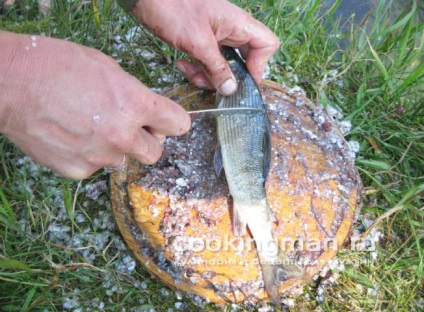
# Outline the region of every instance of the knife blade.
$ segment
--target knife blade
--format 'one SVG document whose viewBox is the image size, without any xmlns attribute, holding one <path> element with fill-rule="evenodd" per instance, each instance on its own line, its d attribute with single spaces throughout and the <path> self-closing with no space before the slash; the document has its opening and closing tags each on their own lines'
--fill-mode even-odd
<svg viewBox="0 0 424 312">
<path fill-rule="evenodd" d="M 265 113 L 264 109 L 259 108 L 245 107 L 236 107 L 234 108 L 218 108 L 199 110 L 192 111 L 188 111 L 188 113 L 192 119 L 215 118 L 220 116 L 243 115 L 250 114 Z"/>
</svg>

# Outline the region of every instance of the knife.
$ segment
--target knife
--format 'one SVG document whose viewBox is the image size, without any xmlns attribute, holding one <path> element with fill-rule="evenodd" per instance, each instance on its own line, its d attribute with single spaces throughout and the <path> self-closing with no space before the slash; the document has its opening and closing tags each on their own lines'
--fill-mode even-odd
<svg viewBox="0 0 424 312">
<path fill-rule="evenodd" d="M 265 113 L 265 112 L 262 108 L 244 107 L 237 107 L 233 108 L 218 108 L 199 110 L 192 111 L 188 111 L 188 113 L 192 119 L 214 118 L 222 116 L 243 115 L 255 114 L 260 113 Z"/>
</svg>

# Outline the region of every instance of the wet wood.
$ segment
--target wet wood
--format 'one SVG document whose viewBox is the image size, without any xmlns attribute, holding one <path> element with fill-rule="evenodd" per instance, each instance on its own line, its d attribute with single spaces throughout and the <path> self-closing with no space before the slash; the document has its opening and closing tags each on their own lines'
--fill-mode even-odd
<svg viewBox="0 0 424 312">
<path fill-rule="evenodd" d="M 213 152 L 216 142 L 215 124 L 213 120 L 204 120 L 193 123 L 193 132 L 177 139 L 172 137 L 166 143 L 163 159 L 155 166 L 145 166 L 131 159 L 125 170 L 113 173 L 111 177 L 112 199 L 114 216 L 124 239 L 141 265 L 167 285 L 214 302 L 256 302 L 268 298 L 263 286 L 254 242 L 249 240 L 250 236 L 239 238 L 234 237 L 231 227 L 231 201 L 224 176 L 216 177 L 213 173 Z M 336 126 L 323 110 L 301 95 L 295 94 L 275 83 L 267 81 L 261 87 L 272 128 L 272 164 L 266 187 L 268 201 L 278 221 L 273 230 L 280 247 L 284 248 L 292 259 L 304 267 L 309 276 L 313 277 L 334 257 L 346 240 L 358 209 L 361 192 L 361 183 L 354 165 L 353 154 Z M 214 107 L 214 94 L 186 85 L 173 90 L 166 95 L 190 110 Z M 292 280 L 281 282 L 280 293 L 288 293 L 304 285 L 304 280 Z"/>
</svg>

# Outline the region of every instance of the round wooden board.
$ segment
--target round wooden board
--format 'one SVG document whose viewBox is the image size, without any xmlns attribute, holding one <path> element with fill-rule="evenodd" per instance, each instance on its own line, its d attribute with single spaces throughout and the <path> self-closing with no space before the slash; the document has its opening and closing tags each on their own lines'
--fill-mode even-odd
<svg viewBox="0 0 424 312">
<path fill-rule="evenodd" d="M 162 159 L 154 166 L 145 166 L 131 159 L 125 170 L 114 172 L 111 177 L 112 203 L 114 216 L 124 239 L 142 266 L 168 286 L 175 287 L 189 294 L 198 295 L 213 302 L 257 302 L 268 298 L 264 289 L 255 247 L 249 237 L 234 238 L 231 227 L 231 202 L 224 176 L 216 177 L 213 168 L 213 156 L 216 143 L 215 120 L 194 120 L 191 132 L 181 138 L 167 138 Z M 281 248 L 285 249 L 291 258 L 303 267 L 311 277 L 319 273 L 328 261 L 335 256 L 347 238 L 359 204 L 361 192 L 361 183 L 354 165 L 354 157 L 342 135 L 322 109 L 298 93 L 290 95 L 288 90 L 271 81 L 265 81 L 261 87 L 271 125 L 272 137 L 271 169 L 266 185 L 267 199 L 278 220 L 274 226 L 274 235 Z M 214 94 L 185 85 L 168 92 L 168 96 L 190 110 L 214 107 Z M 304 281 L 291 279 L 281 283 L 280 292 L 285 293 L 304 285 Z"/>
</svg>

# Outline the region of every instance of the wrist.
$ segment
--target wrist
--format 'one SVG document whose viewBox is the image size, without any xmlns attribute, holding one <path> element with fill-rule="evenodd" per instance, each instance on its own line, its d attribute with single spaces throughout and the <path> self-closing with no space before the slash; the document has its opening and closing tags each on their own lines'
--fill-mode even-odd
<svg viewBox="0 0 424 312">
<path fill-rule="evenodd" d="M 18 71 L 17 66 L 19 62 L 19 55 L 18 46 L 23 46 L 22 42 L 22 36 L 8 32 L 0 31 L 0 109 L 0 133 L 6 134 L 10 117 L 16 109 L 14 108 L 18 105 L 19 99 L 15 96 L 21 92 L 16 92 L 18 87 L 24 89 L 24 83 L 20 84 L 20 83 L 17 84 L 14 78 L 16 71 Z"/>
<path fill-rule="evenodd" d="M 39 92 L 43 83 L 44 77 L 45 65 L 40 63 L 40 58 L 48 58 L 44 50 L 40 48 L 40 37 L 0 31 L 0 129 L 0 133 L 7 135 L 16 130 L 21 120 L 28 117 L 36 99 L 33 95 Z"/>
</svg>

